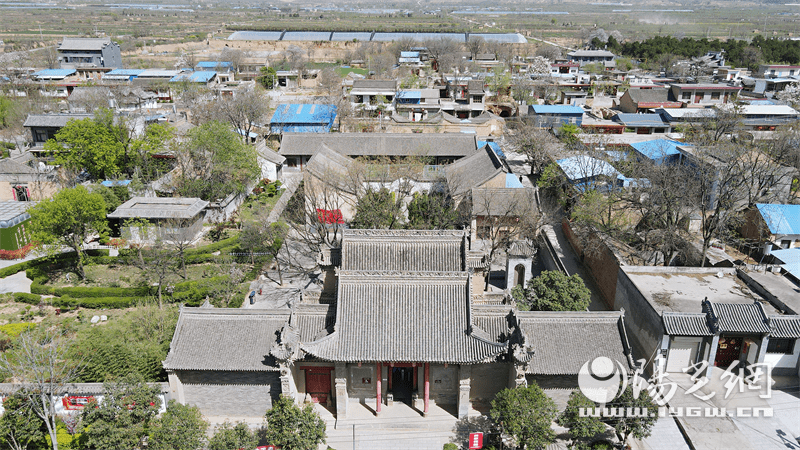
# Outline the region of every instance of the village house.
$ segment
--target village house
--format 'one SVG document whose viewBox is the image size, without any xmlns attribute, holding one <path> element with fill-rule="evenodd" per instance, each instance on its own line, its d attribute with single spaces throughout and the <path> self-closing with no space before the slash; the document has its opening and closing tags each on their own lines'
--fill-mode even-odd
<svg viewBox="0 0 800 450">
<path fill-rule="evenodd" d="M 270 133 L 276 134 L 280 134 L 288 132 L 309 132 L 313 133 L 330 132 L 335 122 L 337 111 L 337 107 L 333 105 L 321 104 L 279 104 L 271 118 L 269 123 Z"/>
<path fill-rule="evenodd" d="M 197 198 L 159 197 L 134 197 L 119 206 L 107 217 L 120 222 L 123 238 L 135 243 L 152 243 L 158 239 L 162 239 L 169 242 L 191 242 L 198 237 L 202 230 L 202 226 L 205 215 L 205 209 L 210 203 Z M 125 224 L 132 219 L 142 220 L 142 224 Z"/>
<path fill-rule="evenodd" d="M 598 356 L 605 356 L 621 362 L 630 371 L 632 364 L 621 312 L 585 312 L 563 313 L 520 312 L 512 305 L 486 303 L 472 291 L 468 233 L 462 230 L 345 230 L 337 257 L 326 262 L 334 267 L 336 303 L 317 303 L 320 296 L 302 295 L 288 309 L 253 309 L 183 308 L 164 365 L 170 381 L 170 394 L 180 403 L 197 405 L 206 416 L 261 416 L 278 394 L 323 405 L 341 420 L 359 403 L 368 404 L 379 417 L 386 407 L 411 406 L 426 416 L 434 403 L 461 418 L 486 411 L 495 395 L 506 387 L 522 386 L 535 381 L 545 388 L 575 388 L 580 367 Z M 588 340 L 597 345 L 575 345 Z"/>
<path fill-rule="evenodd" d="M 390 114 L 394 109 L 394 100 L 397 89 L 397 80 L 354 80 L 352 89 L 349 94 L 350 102 L 355 111 L 360 111 L 367 115 L 374 115 L 384 111 Z"/>
<path fill-rule="evenodd" d="M 772 249 L 787 249 L 800 248 L 800 205 L 784 204 L 770 204 L 758 203 L 755 208 L 748 210 L 745 215 L 745 222 L 740 231 L 743 237 L 760 246 L 764 254 L 769 254 Z"/>
<path fill-rule="evenodd" d="M 577 50 L 567 53 L 567 55 L 571 61 L 579 63 L 581 68 L 588 64 L 598 63 L 603 65 L 606 70 L 610 70 L 616 68 L 615 54 L 606 50 Z"/>
<path fill-rule="evenodd" d="M 800 77 L 800 66 L 796 65 L 766 64 L 760 64 L 754 77 L 763 78 L 777 78 Z"/>
<path fill-rule="evenodd" d="M 737 269 L 713 268 L 624 266 L 619 269 L 613 308 L 632 312 L 625 322 L 634 353 L 645 359 L 660 353 L 666 360 L 665 372 L 680 372 L 693 366 L 710 374 L 712 370 L 725 370 L 736 361 L 745 366 L 758 363 L 767 365 L 775 376 L 784 375 L 797 376 L 800 370 L 798 340 L 800 336 L 800 317 L 792 313 L 800 304 L 790 282 L 780 277 L 769 274 L 747 273 Z"/>
<path fill-rule="evenodd" d="M 71 120 L 81 120 L 87 118 L 92 118 L 93 114 L 69 114 L 29 114 L 22 126 L 29 130 L 31 139 L 31 151 L 42 151 L 44 143 L 50 139 L 54 139 L 59 130 L 65 126 Z"/>
<path fill-rule="evenodd" d="M 441 110 L 460 119 L 470 118 L 479 116 L 484 110 L 486 106 L 485 100 L 486 94 L 483 80 L 460 77 L 448 77 L 446 98 L 440 100 Z"/>
<path fill-rule="evenodd" d="M 642 89 L 640 88 L 631 88 L 626 91 L 619 100 L 619 104 L 618 108 L 625 113 L 651 113 L 657 108 L 680 108 L 683 103 L 670 99 L 670 93 L 669 89 L 663 88 Z"/>
<path fill-rule="evenodd" d="M 729 103 L 738 96 L 742 89 L 742 86 L 734 86 L 722 84 L 684 84 L 676 83 L 670 85 L 672 96 L 675 100 L 691 105 L 703 105 L 703 106 Z"/>
<path fill-rule="evenodd" d="M 70 38 L 64 37 L 57 49 L 60 67 L 66 69 L 74 69 L 82 67 L 91 67 L 122 68 L 122 60 L 120 46 L 109 38 Z"/>
<path fill-rule="evenodd" d="M 531 105 L 529 108 L 528 118 L 533 122 L 535 126 L 542 128 L 558 128 L 565 124 L 573 124 L 579 127 L 582 125 L 584 111 L 581 107 L 570 105 Z"/>
</svg>

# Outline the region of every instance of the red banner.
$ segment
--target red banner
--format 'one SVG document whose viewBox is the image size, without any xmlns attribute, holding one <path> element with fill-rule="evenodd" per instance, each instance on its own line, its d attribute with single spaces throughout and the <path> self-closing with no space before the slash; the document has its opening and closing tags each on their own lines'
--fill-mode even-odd
<svg viewBox="0 0 800 450">
<path fill-rule="evenodd" d="M 470 433 L 469 438 L 469 450 L 478 450 L 482 449 L 483 445 L 483 432 L 478 432 L 476 433 Z"/>
</svg>

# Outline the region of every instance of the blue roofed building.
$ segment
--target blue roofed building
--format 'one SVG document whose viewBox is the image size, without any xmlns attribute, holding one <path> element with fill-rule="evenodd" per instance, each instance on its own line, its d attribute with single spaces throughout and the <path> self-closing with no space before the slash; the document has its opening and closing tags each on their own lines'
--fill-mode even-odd
<svg viewBox="0 0 800 450">
<path fill-rule="evenodd" d="M 584 112 L 581 107 L 570 105 L 531 105 L 529 108 L 529 116 L 531 116 L 536 126 L 543 128 L 557 128 L 565 124 L 574 124 L 581 127 Z"/>
<path fill-rule="evenodd" d="M 671 133 L 671 123 L 665 122 L 660 114 L 642 114 L 620 113 L 612 118 L 613 121 L 622 124 L 625 132 L 632 132 L 639 134 Z"/>
<path fill-rule="evenodd" d="M 605 161 L 585 155 L 580 155 L 562 159 L 556 161 L 556 163 L 564 174 L 569 182 L 571 184 L 580 190 L 590 190 L 600 188 L 604 186 L 609 188 L 622 186 L 624 178 L 620 172 L 609 163 Z"/>
<path fill-rule="evenodd" d="M 229 61 L 199 61 L 195 67 L 195 70 L 200 71 L 230 72 L 233 67 L 233 63 Z"/>
<path fill-rule="evenodd" d="M 144 72 L 144 69 L 115 69 L 111 71 L 104 74 L 102 78 L 103 82 L 109 82 L 107 81 L 118 82 L 130 82 Z"/>
<path fill-rule="evenodd" d="M 217 72 L 213 71 L 196 71 L 192 72 L 188 72 L 179 74 L 170 79 L 170 82 L 187 82 L 200 84 L 204 84 L 210 87 L 213 83 L 214 84 L 217 78 Z"/>
<path fill-rule="evenodd" d="M 741 233 L 744 238 L 769 245 L 765 250 L 776 246 L 782 249 L 800 248 L 800 205 L 782 204 L 769 204 L 757 203 L 755 210 L 749 211 L 746 215 L 746 223 L 742 228 Z"/>
<path fill-rule="evenodd" d="M 416 51 L 403 51 L 400 55 L 398 62 L 402 65 L 411 66 L 417 66 L 421 64 L 420 52 Z"/>
<path fill-rule="evenodd" d="M 44 81 L 59 81 L 76 74 L 76 70 L 71 68 L 66 68 L 64 69 L 46 69 L 38 71 L 33 73 L 32 76 L 35 80 Z"/>
<path fill-rule="evenodd" d="M 270 121 L 270 131 L 275 134 L 289 132 L 323 133 L 330 132 L 335 120 L 337 113 L 337 107 L 333 105 L 321 104 L 281 104 L 277 108 Z"/>
<path fill-rule="evenodd" d="M 678 147 L 683 144 L 677 141 L 666 139 L 655 139 L 652 140 L 634 143 L 630 144 L 640 159 L 645 158 L 656 164 L 679 162 L 682 154 Z"/>
</svg>

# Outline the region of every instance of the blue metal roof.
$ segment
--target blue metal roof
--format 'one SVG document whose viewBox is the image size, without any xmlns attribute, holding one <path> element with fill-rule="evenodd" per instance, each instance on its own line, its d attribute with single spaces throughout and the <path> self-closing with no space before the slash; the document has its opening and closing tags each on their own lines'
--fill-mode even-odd
<svg viewBox="0 0 800 450">
<path fill-rule="evenodd" d="M 485 147 L 487 144 L 491 148 L 500 159 L 506 159 L 506 156 L 499 145 L 495 142 L 478 140 L 477 143 L 478 147 L 481 148 Z"/>
<path fill-rule="evenodd" d="M 797 278 L 800 278 L 800 248 L 795 248 L 789 249 L 772 250 L 771 255 L 781 260 L 784 264 L 783 268 Z"/>
<path fill-rule="evenodd" d="M 408 99 L 421 99 L 421 91 L 399 91 L 397 94 L 396 98 L 399 100 Z"/>
<path fill-rule="evenodd" d="M 76 69 L 46 69 L 35 72 L 31 75 L 38 77 L 65 77 L 76 73 Z"/>
<path fill-rule="evenodd" d="M 218 67 L 223 68 L 229 68 L 233 66 L 232 62 L 226 61 L 201 61 L 197 63 L 197 67 L 205 69 L 213 69 Z"/>
<path fill-rule="evenodd" d="M 401 58 L 419 58 L 420 54 L 416 51 L 402 51 L 400 55 Z"/>
<path fill-rule="evenodd" d="M 142 69 L 115 69 L 106 73 L 104 76 L 112 76 L 116 75 L 121 76 L 137 76 L 145 71 Z"/>
<path fill-rule="evenodd" d="M 762 204 L 760 203 L 756 205 L 772 235 L 800 235 L 800 205 L 778 204 Z"/>
<path fill-rule="evenodd" d="M 532 105 L 535 114 L 551 114 L 574 115 L 582 115 L 584 111 L 580 107 L 572 105 Z"/>
<path fill-rule="evenodd" d="M 216 76 L 216 71 L 196 71 L 195 72 L 179 74 L 171 79 L 170 82 L 187 81 L 199 83 L 207 83 L 211 80 Z"/>
<path fill-rule="evenodd" d="M 506 180 L 505 187 L 508 188 L 524 188 L 523 184 L 519 180 L 518 176 L 512 173 L 507 173 L 506 176 Z"/>
<path fill-rule="evenodd" d="M 270 125 L 273 131 L 290 132 L 326 132 L 330 131 L 335 119 L 337 112 L 337 107 L 333 105 L 321 104 L 282 104 L 277 107 L 270 121 Z"/>
<path fill-rule="evenodd" d="M 615 116 L 613 120 L 622 123 L 626 126 L 631 127 L 663 127 L 667 125 L 659 114 L 640 114 L 620 113 Z"/>
<path fill-rule="evenodd" d="M 555 161 L 560 167 L 570 181 L 589 179 L 602 175 L 608 176 L 613 178 L 617 178 L 622 175 L 608 162 L 584 155 L 576 156 Z"/>
<path fill-rule="evenodd" d="M 131 180 L 105 180 L 101 182 L 102 185 L 107 187 L 118 186 L 128 186 L 131 182 Z"/>
<path fill-rule="evenodd" d="M 630 144 L 635 150 L 647 158 L 654 161 L 663 161 L 665 158 L 681 154 L 677 147 L 679 145 L 684 145 L 681 143 L 676 141 L 665 139 L 656 139 L 654 140 L 646 141 Z"/>
</svg>

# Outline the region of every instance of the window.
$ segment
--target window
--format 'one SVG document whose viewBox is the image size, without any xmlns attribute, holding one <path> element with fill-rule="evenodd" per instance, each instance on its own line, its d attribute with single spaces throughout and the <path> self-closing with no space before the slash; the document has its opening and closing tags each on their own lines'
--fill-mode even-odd
<svg viewBox="0 0 800 450">
<path fill-rule="evenodd" d="M 781 240 L 781 241 L 780 245 L 782 249 L 789 249 L 791 245 L 791 240 Z"/>
<path fill-rule="evenodd" d="M 30 201 L 30 194 L 28 189 L 26 185 L 17 185 L 13 187 L 13 196 L 15 200 L 20 201 Z"/>
<path fill-rule="evenodd" d="M 34 134 L 34 141 L 37 142 L 46 142 L 48 139 L 48 134 L 46 130 L 36 129 L 33 130 Z"/>
<path fill-rule="evenodd" d="M 690 100 L 691 98 L 691 93 L 689 92 L 683 92 L 682 95 L 682 100 Z"/>
<path fill-rule="evenodd" d="M 768 342 L 767 353 L 788 354 L 793 354 L 795 341 L 794 339 L 770 339 Z"/>
<path fill-rule="evenodd" d="M 720 92 L 712 92 L 711 95 L 711 99 L 714 100 L 719 100 L 720 98 Z"/>
</svg>

